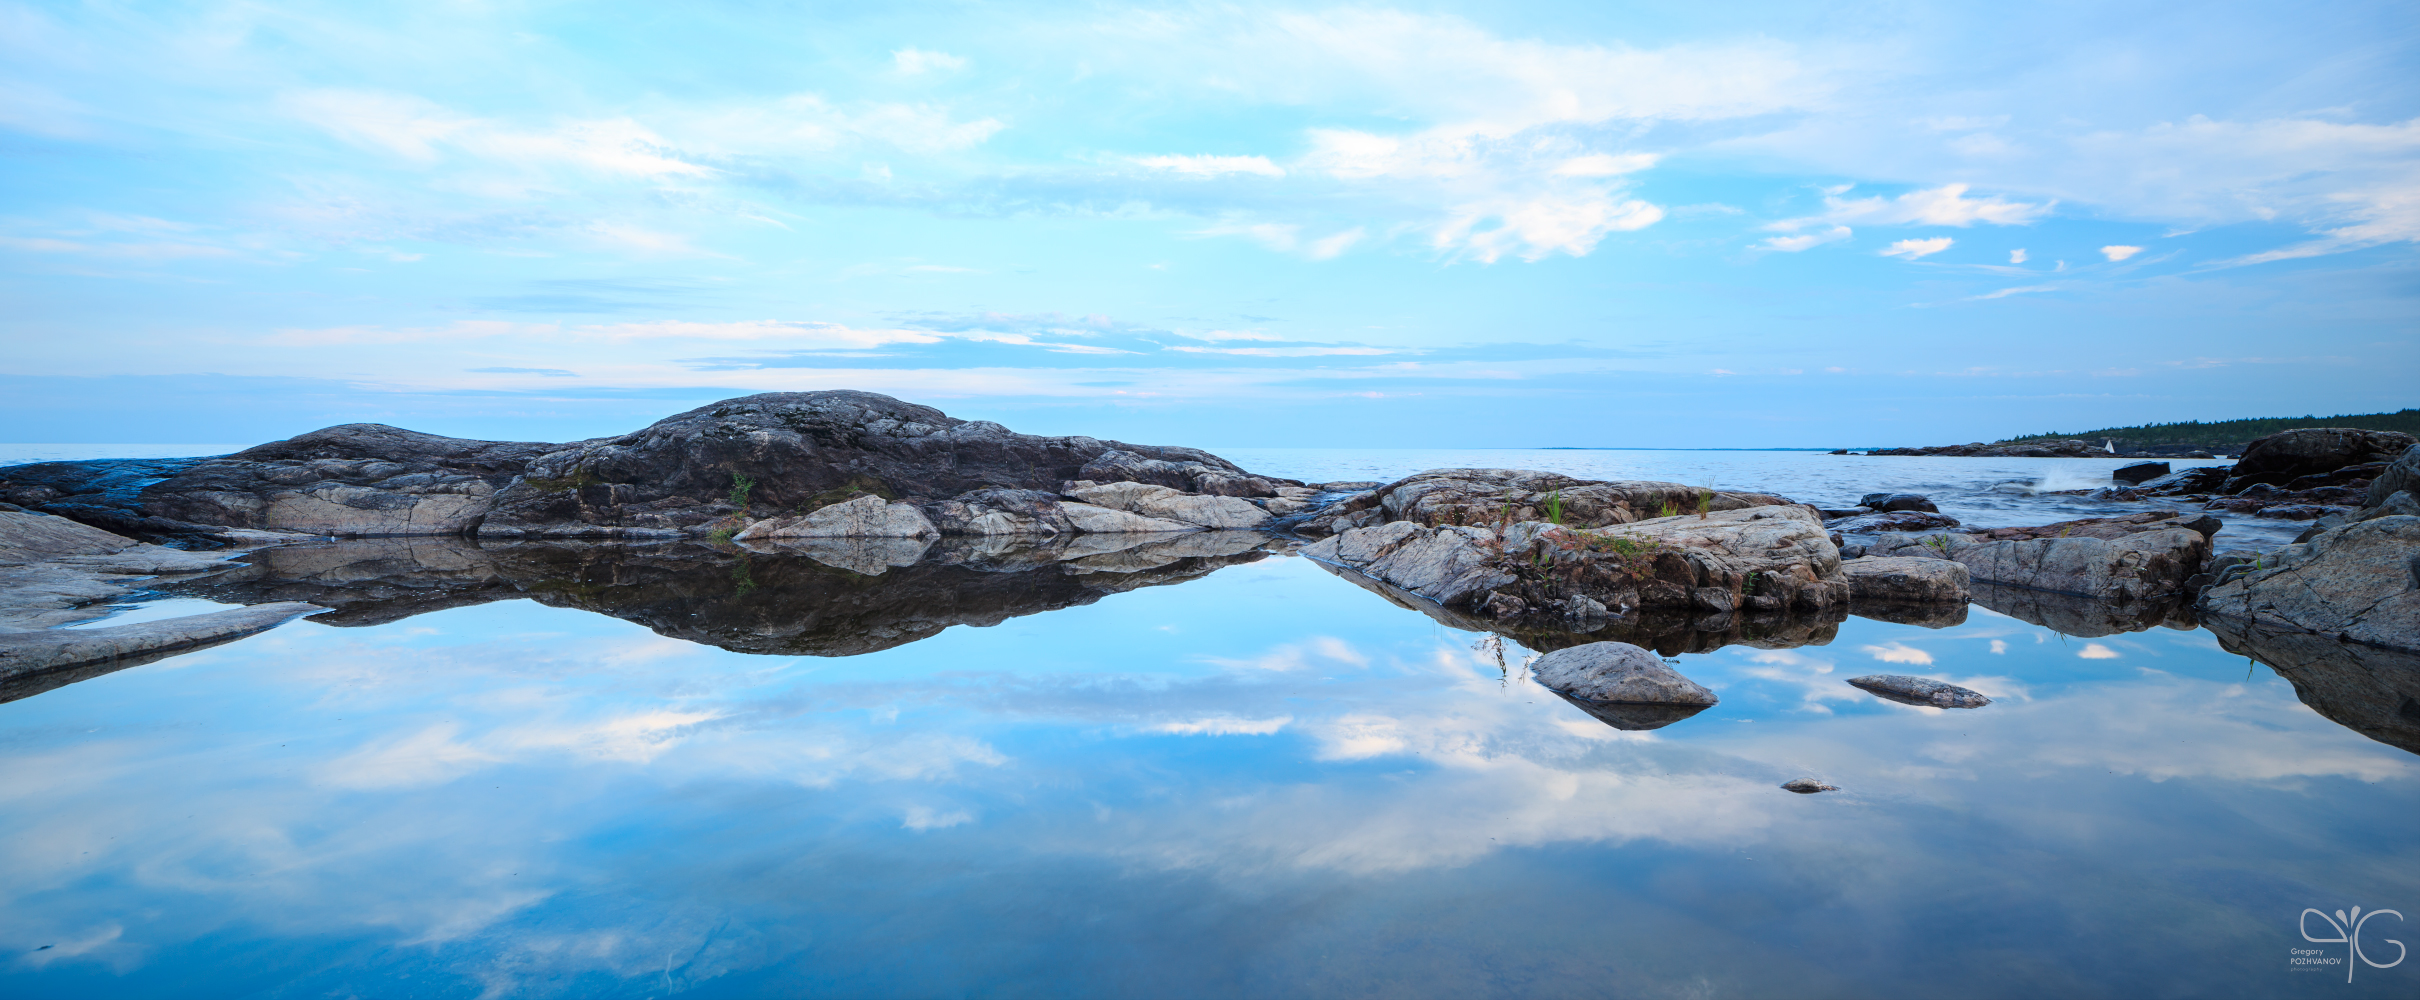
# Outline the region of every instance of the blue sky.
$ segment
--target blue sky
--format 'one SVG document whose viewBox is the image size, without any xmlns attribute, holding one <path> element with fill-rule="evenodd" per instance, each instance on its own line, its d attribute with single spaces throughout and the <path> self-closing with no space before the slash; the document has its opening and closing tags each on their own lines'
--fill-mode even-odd
<svg viewBox="0 0 2420 1000">
<path fill-rule="evenodd" d="M 356 419 L 469 436 L 560 439 L 618 432 L 714 398 L 769 389 L 868 388 L 1026 430 L 1212 446 L 1835 446 L 1953 442 L 2138 421 L 2380 410 L 2416 405 L 2414 241 L 2420 241 L 2420 25 L 2403 5 L 1786 5 L 1283 5 L 241 4 L 0 6 L 0 289 L 0 419 L 26 441 L 255 441 Z"/>
</svg>

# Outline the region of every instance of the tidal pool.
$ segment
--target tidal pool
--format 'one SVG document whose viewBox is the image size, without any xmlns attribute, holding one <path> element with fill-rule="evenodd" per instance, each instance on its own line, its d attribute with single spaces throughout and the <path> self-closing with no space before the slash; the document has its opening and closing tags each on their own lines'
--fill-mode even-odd
<svg viewBox="0 0 2420 1000">
<path fill-rule="evenodd" d="M 1930 626 L 1857 619 L 1640 639 L 1722 697 L 1717 707 L 1649 732 L 1615 730 L 1527 680 L 1530 650 L 1572 637 L 1494 637 L 1389 601 L 1260 535 L 1234 534 L 1041 558 L 960 548 L 897 554 L 365 541 L 256 553 L 254 570 L 179 590 L 144 615 L 282 598 L 335 608 L 273 632 L 0 703 L 0 989 L 12 997 L 595 996 L 2413 996 L 2420 962 L 2345 968 L 2346 945 L 2304 941 L 2303 909 L 2420 912 L 2420 764 L 2383 689 L 2301 673 L 2323 716 L 2285 678 L 2172 615 L 2098 623 L 2004 595 Z M 1881 671 L 1943 677 L 1996 699 L 1968 712 L 1879 701 L 1843 679 Z M 2384 964 L 2420 932 L 2386 915 L 2365 925 L 2364 953 Z M 1802 776 L 1841 790 L 1804 796 L 1777 787 Z M 2338 963 L 2294 966 L 2295 948 Z"/>
</svg>

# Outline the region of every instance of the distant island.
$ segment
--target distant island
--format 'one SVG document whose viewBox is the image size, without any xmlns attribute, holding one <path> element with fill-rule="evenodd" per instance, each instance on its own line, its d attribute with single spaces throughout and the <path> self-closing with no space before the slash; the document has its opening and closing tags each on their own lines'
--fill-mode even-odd
<svg viewBox="0 0 2420 1000">
<path fill-rule="evenodd" d="M 2146 457 L 2194 457 L 2239 455 L 2255 439 L 2293 429 L 2327 427 L 2399 432 L 2420 436 L 2420 409 L 2408 408 L 2390 413 L 2240 419 L 2214 422 L 2197 421 L 2105 428 L 2073 433 L 2056 432 L 2014 437 L 1991 443 L 1873 450 L 1870 455 L 1896 455 L 2066 456 L 2092 454 Z"/>
</svg>

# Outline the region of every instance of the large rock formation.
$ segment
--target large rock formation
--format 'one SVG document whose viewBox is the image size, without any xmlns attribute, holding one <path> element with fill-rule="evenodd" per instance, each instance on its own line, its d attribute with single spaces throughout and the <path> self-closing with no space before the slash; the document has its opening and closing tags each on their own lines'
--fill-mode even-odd
<svg viewBox="0 0 2420 1000">
<path fill-rule="evenodd" d="M 867 392 L 763 393 L 726 401 L 667 418 L 631 435 L 564 444 L 451 439 L 374 424 L 341 425 L 219 458 L 56 463 L 0 469 L 0 499 L 144 538 L 198 546 L 226 545 L 248 530 L 326 536 L 475 535 L 488 538 L 663 537 L 742 531 L 761 518 L 792 522 L 836 503 L 870 496 L 917 505 L 942 533 L 1091 531 L 1056 508 L 1058 489 L 1069 481 L 1139 482 L 1251 507 L 1250 518 L 1267 519 L 1261 504 L 1295 503 L 1314 492 L 1293 481 L 1256 476 L 1198 449 L 1013 433 L 995 423 L 952 419 L 938 410 Z M 1248 517 L 1230 510 L 1193 525 L 1224 528 Z M 1091 521 L 1141 531 L 1134 523 L 1086 512 Z M 893 511 L 876 530 L 895 530 L 903 515 Z"/>
<path fill-rule="evenodd" d="M 91 608 L 131 593 L 141 583 L 157 578 L 217 572 L 230 568 L 226 555 L 194 553 L 144 543 L 65 518 L 11 508 L 0 511 L 0 632 L 48 629 L 100 616 Z"/>
<path fill-rule="evenodd" d="M 2420 497 L 2420 444 L 2408 448 L 2373 479 L 2368 489 L 2363 507 L 2377 507 L 2383 505 L 2396 493 L 2409 493 Z"/>
<path fill-rule="evenodd" d="M 1530 520 L 1494 528 L 1395 521 L 1372 528 L 1356 528 L 1304 548 L 1301 554 L 1336 564 L 1451 607 L 1486 607 L 1502 619 L 1541 614 L 1582 619 L 1644 608 L 1691 609 L 1700 612 L 1818 610 L 1847 604 L 1850 584 L 1840 575 L 1840 558 L 1813 509 L 1796 505 L 1763 505 L 1585 529 Z"/>
<path fill-rule="evenodd" d="M 1315 512 L 1293 528 L 1305 535 L 1326 535 L 1349 529 L 1405 520 L 1423 526 L 1503 526 L 1524 521 L 1549 521 L 1583 529 L 1628 523 L 1665 514 L 1696 511 L 1702 503 L 1713 512 L 1790 503 L 1774 495 L 1715 490 L 1665 482 L 1583 480 L 1548 472 L 1496 469 L 1444 469 L 1421 472 L 1369 491 L 1354 494 Z"/>
<path fill-rule="evenodd" d="M 2286 431 L 2253 440 L 2239 459 L 2222 491 L 2233 495 L 2256 483 L 2287 488 L 2298 477 L 2330 472 L 2354 465 L 2392 461 L 2416 444 L 2412 435 L 2396 432 L 2341 428 L 2305 428 Z"/>
<path fill-rule="evenodd" d="M 2204 590 L 2198 604 L 2204 618 L 2231 618 L 2268 631 L 2303 631 L 2381 647 L 2420 651 L 2420 517 L 2395 515 L 2373 518 L 2326 531 L 2311 540 L 2286 546 L 2258 561 L 2250 571 Z"/>
<path fill-rule="evenodd" d="M 2153 512 L 2114 518 L 2088 519 L 2040 527 L 1995 529 L 1980 533 L 1885 537 L 1868 547 L 1869 556 L 1948 558 L 1966 565 L 1974 582 L 2062 593 L 2117 602 L 2164 599 L 2184 593 L 2210 553 L 2210 534 L 2218 526 L 2215 518 Z"/>
</svg>

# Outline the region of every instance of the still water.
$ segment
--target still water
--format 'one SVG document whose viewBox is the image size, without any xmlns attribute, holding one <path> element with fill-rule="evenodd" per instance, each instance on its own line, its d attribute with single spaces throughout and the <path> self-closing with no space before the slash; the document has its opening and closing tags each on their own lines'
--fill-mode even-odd
<svg viewBox="0 0 2420 1000">
<path fill-rule="evenodd" d="M 1616 731 L 1527 681 L 1528 650 L 1393 604 L 1256 535 L 1047 560 L 953 549 L 871 575 L 794 553 L 383 541 L 263 553 L 240 579 L 173 589 L 143 616 L 270 599 L 314 599 L 337 610 L 260 635 L 0 705 L 0 991 L 12 997 L 933 996 L 2414 996 L 2420 969 L 2343 965 L 2347 946 L 2303 941 L 2302 909 L 2420 912 L 2420 757 L 2316 713 L 2286 680 L 2186 622 L 2058 630 L 1980 605 L 1940 628 L 1849 618 L 1800 637 L 1674 655 L 1722 704 L 1660 730 Z M 1922 488 L 1968 523 L 2040 523 L 2081 514 L 2078 498 L 1988 492 L 2007 478 L 2091 475 L 2090 460 L 1878 459 L 1784 453 L 1355 453 L 1234 449 L 1246 468 L 1319 480 L 1384 478 L 1432 465 L 1505 465 L 1766 489 L 1829 504 L 1872 490 Z M 1986 709 L 1948 712 L 1880 702 L 1841 681 L 1877 671 L 1939 676 L 1995 697 Z M 2364 951 L 2385 963 L 2414 929 L 2386 916 L 2367 924 Z M 1801 776 L 1842 789 L 1805 797 L 1776 787 Z M 2318 949 L 2336 965 L 2290 966 L 2295 949 Z"/>
</svg>

